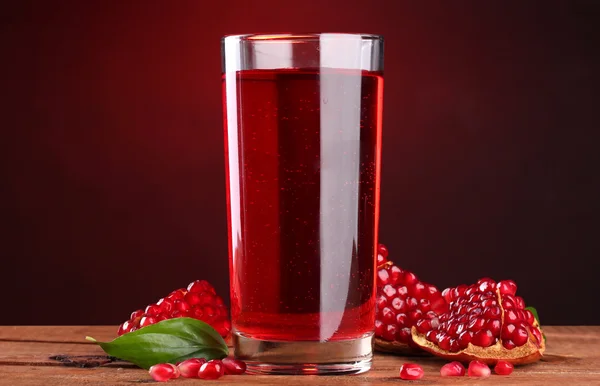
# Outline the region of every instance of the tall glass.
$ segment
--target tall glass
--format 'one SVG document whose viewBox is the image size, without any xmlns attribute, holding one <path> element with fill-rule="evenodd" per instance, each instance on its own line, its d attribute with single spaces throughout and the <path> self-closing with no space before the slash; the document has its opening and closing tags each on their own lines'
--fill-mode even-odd
<svg viewBox="0 0 600 386">
<path fill-rule="evenodd" d="M 245 360 L 251 372 L 286 374 L 360 373 L 370 369 L 375 315 L 375 266 L 378 237 L 381 138 L 383 89 L 383 40 L 382 36 L 351 34 L 309 34 L 305 35 L 244 35 L 223 37 L 222 49 L 231 295 L 233 338 L 236 357 Z"/>
</svg>

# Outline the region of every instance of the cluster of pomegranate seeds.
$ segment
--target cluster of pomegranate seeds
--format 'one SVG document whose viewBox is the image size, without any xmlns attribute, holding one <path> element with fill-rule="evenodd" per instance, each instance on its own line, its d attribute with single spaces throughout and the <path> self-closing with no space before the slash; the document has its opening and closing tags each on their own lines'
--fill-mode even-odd
<svg viewBox="0 0 600 386">
<path fill-rule="evenodd" d="M 191 317 L 205 322 L 211 325 L 224 338 L 228 336 L 231 329 L 231 325 L 228 315 L 228 311 L 221 297 L 217 295 L 215 289 L 206 280 L 198 280 L 189 284 L 187 289 L 179 289 L 172 292 L 168 295 L 157 302 L 149 305 L 143 310 L 139 310 L 135 311 L 131 314 L 130 319 L 121 324 L 118 330 L 118 336 L 122 335 L 167 319 L 182 317 Z"/>
<path fill-rule="evenodd" d="M 437 315 L 447 310 L 447 304 L 439 290 L 434 286 L 420 281 L 414 274 L 395 265 L 387 259 L 388 251 L 384 245 L 380 244 L 378 250 L 377 265 L 378 263 L 377 278 L 376 318 L 375 327 L 376 345 L 381 349 L 385 350 L 390 349 L 385 342 L 394 342 L 402 344 L 412 344 L 411 327 L 419 323 L 429 329 L 437 326 Z"/>
<path fill-rule="evenodd" d="M 400 368 L 400 373 L 399 375 L 401 379 L 406 380 L 416 380 L 421 379 L 424 375 L 424 371 L 422 367 L 416 364 L 406 363 L 408 364 L 403 364 Z"/>
<path fill-rule="evenodd" d="M 239 375 L 245 373 L 246 369 L 246 365 L 243 361 L 231 358 L 225 358 L 222 360 L 213 360 L 207 361 L 202 358 L 192 358 L 181 362 L 176 365 L 166 363 L 154 365 L 149 369 L 149 373 L 154 380 L 160 382 L 165 382 L 171 379 L 175 379 L 181 376 L 187 378 L 198 378 L 208 380 L 213 380 L 221 377 L 226 374 L 231 375 Z"/>
<path fill-rule="evenodd" d="M 431 320 L 417 322 L 413 337 L 423 349 L 450 359 L 480 359 L 492 364 L 500 360 L 506 360 L 513 363 L 527 363 L 538 360 L 545 348 L 542 334 L 532 312 L 525 309 L 525 301 L 516 294 L 517 286 L 512 280 L 505 280 L 497 283 L 487 277 L 470 286 L 462 285 L 444 290 L 443 296 L 449 305 L 448 311 Z M 424 335 L 426 342 L 421 339 Z"/>
</svg>

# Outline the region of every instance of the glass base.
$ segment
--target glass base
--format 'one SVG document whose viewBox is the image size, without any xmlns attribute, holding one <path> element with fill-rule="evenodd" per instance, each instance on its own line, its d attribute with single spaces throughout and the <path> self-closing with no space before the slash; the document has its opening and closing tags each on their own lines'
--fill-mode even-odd
<svg viewBox="0 0 600 386">
<path fill-rule="evenodd" d="M 371 368 L 372 361 L 373 333 L 359 338 L 350 340 L 319 342 L 321 341 L 273 341 L 254 339 L 235 332 L 233 338 L 236 358 L 244 360 L 247 365 L 247 372 L 258 374 L 269 374 L 284 375 L 289 374 L 302 375 L 331 375 L 358 374 L 366 372 Z"/>
</svg>

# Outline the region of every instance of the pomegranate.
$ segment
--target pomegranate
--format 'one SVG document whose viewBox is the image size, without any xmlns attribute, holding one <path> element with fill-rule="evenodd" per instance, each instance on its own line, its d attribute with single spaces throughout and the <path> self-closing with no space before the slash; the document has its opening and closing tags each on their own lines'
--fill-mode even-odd
<svg viewBox="0 0 600 386">
<path fill-rule="evenodd" d="M 410 348 L 414 346 L 411 334 L 411 328 L 420 323 L 430 329 L 437 326 L 437 315 L 447 311 L 448 306 L 440 291 L 433 285 L 419 281 L 416 275 L 406 270 L 401 269 L 388 259 L 388 249 L 380 243 L 378 250 L 377 265 L 377 286 L 375 336 L 375 346 L 379 351 L 394 352 L 410 352 L 415 350 Z"/>
<path fill-rule="evenodd" d="M 476 360 L 492 365 L 501 360 L 513 364 L 523 364 L 537 361 L 542 355 L 545 349 L 545 344 L 540 326 L 531 311 L 524 309 L 525 305 L 524 300 L 516 294 L 517 285 L 509 279 L 497 283 L 487 277 L 470 286 L 462 285 L 455 288 L 445 289 L 443 296 L 449 304 L 449 310 L 436 317 L 416 322 L 412 329 L 412 337 L 415 343 L 425 350 L 446 359 L 464 362 L 471 360 Z"/>
<path fill-rule="evenodd" d="M 403 364 L 400 369 L 400 373 L 399 375 L 401 379 L 406 380 L 417 380 L 422 378 L 424 374 L 424 371 L 422 367 L 416 364 Z"/>
<path fill-rule="evenodd" d="M 188 285 L 187 289 L 177 289 L 155 303 L 149 305 L 143 310 L 138 310 L 133 312 L 128 320 L 119 326 L 118 335 L 124 334 L 164 320 L 179 317 L 191 317 L 205 322 L 209 324 L 224 338 L 228 336 L 231 329 L 231 324 L 228 317 L 228 311 L 221 297 L 217 295 L 215 290 L 206 280 L 196 280 Z"/>
</svg>

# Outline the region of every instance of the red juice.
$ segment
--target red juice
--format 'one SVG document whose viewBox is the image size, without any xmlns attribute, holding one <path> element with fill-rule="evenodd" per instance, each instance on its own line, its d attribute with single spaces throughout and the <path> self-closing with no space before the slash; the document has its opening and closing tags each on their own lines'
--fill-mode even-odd
<svg viewBox="0 0 600 386">
<path fill-rule="evenodd" d="M 375 261 L 378 232 L 379 202 L 379 181 L 383 77 L 377 72 L 320 68 L 311 69 L 244 70 L 227 79 L 227 96 L 224 103 L 235 104 L 237 113 L 226 115 L 230 129 L 226 132 L 227 180 L 232 322 L 236 333 L 255 339 L 289 341 L 324 341 L 354 339 L 372 333 L 374 327 Z"/>
</svg>

